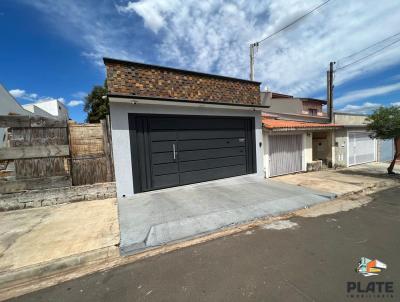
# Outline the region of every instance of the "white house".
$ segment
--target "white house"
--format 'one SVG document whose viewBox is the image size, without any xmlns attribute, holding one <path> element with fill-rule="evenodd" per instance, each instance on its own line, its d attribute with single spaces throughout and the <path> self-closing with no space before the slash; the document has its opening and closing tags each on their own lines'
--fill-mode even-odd
<svg viewBox="0 0 400 302">
<path fill-rule="evenodd" d="M 113 142 L 113 150 L 117 193 L 117 197 L 129 197 L 135 193 L 247 174 L 253 174 L 263 177 L 264 173 L 261 116 L 261 106 L 259 82 L 152 65 L 105 58 L 104 62 L 107 70 L 107 81 Z"/>
</svg>

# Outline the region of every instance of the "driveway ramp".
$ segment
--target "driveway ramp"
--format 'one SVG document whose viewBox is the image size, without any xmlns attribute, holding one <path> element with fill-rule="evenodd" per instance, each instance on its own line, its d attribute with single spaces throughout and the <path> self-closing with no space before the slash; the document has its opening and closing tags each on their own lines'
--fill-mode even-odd
<svg viewBox="0 0 400 302">
<path fill-rule="evenodd" d="M 228 226 L 247 222 L 259 218 L 279 215 L 335 198 L 335 194 L 314 191 L 309 189 L 253 176 L 242 176 L 232 178 L 185 186 L 138 194 L 130 198 L 122 198 L 118 200 L 121 238 L 121 254 L 128 254 L 135 253 L 147 248 L 161 245 L 171 242 L 185 239 L 212 232 Z"/>
</svg>

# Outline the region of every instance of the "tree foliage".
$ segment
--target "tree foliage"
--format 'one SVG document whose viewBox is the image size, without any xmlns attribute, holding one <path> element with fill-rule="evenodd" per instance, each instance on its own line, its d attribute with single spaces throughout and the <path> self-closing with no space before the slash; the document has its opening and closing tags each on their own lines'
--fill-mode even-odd
<svg viewBox="0 0 400 302">
<path fill-rule="evenodd" d="M 90 123 L 96 123 L 100 122 L 100 120 L 105 118 L 109 113 L 109 102 L 107 97 L 105 97 L 107 94 L 107 87 L 105 82 L 104 86 L 97 85 L 93 87 L 91 92 L 85 97 L 85 103 L 84 110 L 87 114 L 86 121 Z"/>
<path fill-rule="evenodd" d="M 400 136 L 400 107 L 396 106 L 392 106 L 390 107 L 381 107 L 375 110 L 367 119 L 368 123 L 367 130 L 373 131 L 376 138 L 385 139 L 394 139 Z"/>
</svg>

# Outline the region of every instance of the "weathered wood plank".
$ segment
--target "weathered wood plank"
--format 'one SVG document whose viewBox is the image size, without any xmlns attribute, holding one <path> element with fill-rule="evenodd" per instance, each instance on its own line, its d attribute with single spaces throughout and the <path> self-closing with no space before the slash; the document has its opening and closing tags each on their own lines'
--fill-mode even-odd
<svg viewBox="0 0 400 302">
<path fill-rule="evenodd" d="M 81 185 L 99 183 L 103 182 L 107 182 L 107 162 L 105 157 L 100 157 L 96 158 L 92 158 L 72 159 L 71 168 L 72 181 L 73 185 Z"/>
<path fill-rule="evenodd" d="M 69 156 L 69 145 L 49 145 L 45 146 L 41 146 L 34 146 L 18 147 L 4 148 L 0 148 L 0 160 L 20 159 L 29 158 L 57 157 L 62 156 Z"/>
<path fill-rule="evenodd" d="M 35 190 L 51 188 L 71 186 L 72 184 L 71 178 L 68 176 L 54 176 L 56 177 L 39 178 L 19 180 L 0 180 L 0 193 L 10 193 L 28 190 Z"/>
<path fill-rule="evenodd" d="M 65 176 L 69 175 L 69 169 L 66 157 L 49 157 L 45 158 L 23 159 L 14 160 L 15 166 L 16 179 L 23 179 L 38 178 L 56 176 Z"/>
<path fill-rule="evenodd" d="M 30 127 L 30 120 L 29 116 L 18 116 L 12 115 L 8 116 L 0 115 L 0 128 L 19 127 Z"/>
<path fill-rule="evenodd" d="M 0 128 L 8 128 L 12 127 L 16 128 L 27 127 L 63 127 L 61 128 L 67 127 L 67 120 L 61 120 L 36 116 L 20 116 L 12 115 L 8 116 L 0 115 Z"/>
<path fill-rule="evenodd" d="M 37 145 L 64 145 L 68 144 L 67 128 L 11 128 L 9 130 L 11 134 L 9 139 L 11 147 L 28 146 Z"/>
</svg>

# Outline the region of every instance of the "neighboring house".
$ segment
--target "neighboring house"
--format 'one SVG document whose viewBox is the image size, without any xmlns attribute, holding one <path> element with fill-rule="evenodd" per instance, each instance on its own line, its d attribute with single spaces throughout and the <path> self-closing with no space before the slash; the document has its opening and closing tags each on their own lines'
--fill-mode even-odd
<svg viewBox="0 0 400 302">
<path fill-rule="evenodd" d="M 141 192 L 247 174 L 254 174 L 264 177 L 263 152 L 263 140 L 261 122 L 261 109 L 266 107 L 261 104 L 259 82 L 152 65 L 105 58 L 112 130 L 115 173 L 118 197 L 127 197 Z"/>
<path fill-rule="evenodd" d="M 69 118 L 67 109 L 63 103 L 57 100 L 49 100 L 47 101 L 42 101 L 34 103 L 28 104 L 23 105 L 24 108 L 29 111 L 35 115 L 38 115 L 46 117 L 59 119 L 61 120 L 65 120 Z"/>
<path fill-rule="evenodd" d="M 322 111 L 322 106 L 326 105 L 327 101 L 318 99 L 310 98 L 301 98 L 295 97 L 288 95 L 271 92 L 261 92 L 261 97 L 262 103 L 267 105 L 270 107 L 262 111 L 269 113 L 278 114 L 282 118 L 297 120 L 301 120 L 309 122 L 320 122 L 324 123 L 328 122 L 328 118 L 326 113 Z"/>
<path fill-rule="evenodd" d="M 336 166 L 342 166 L 346 167 L 359 164 L 377 161 L 388 161 L 393 159 L 394 153 L 394 144 L 393 140 L 378 140 L 371 138 L 371 133 L 367 131 L 367 115 L 336 112 L 334 114 L 334 120 L 335 124 L 343 125 L 342 129 L 336 131 L 335 136 L 335 148 Z"/>
<path fill-rule="evenodd" d="M 5 87 L 0 84 L 0 115 L 30 115 L 31 113 L 25 110 L 15 99 L 8 91 Z M 6 128 L 0 128 L 0 147 L 4 146 L 6 139 L 5 135 L 6 133 Z"/>
<path fill-rule="evenodd" d="M 266 177 L 270 177 L 304 171 L 320 169 L 324 166 L 333 166 L 334 162 L 334 131 L 341 126 L 330 123 L 326 113 L 322 111 L 322 106 L 326 104 L 326 100 L 322 100 L 307 98 L 296 98 L 292 96 L 269 92 L 261 92 L 262 103 L 270 107 L 262 110 L 265 112 L 263 116 L 264 150 L 264 160 Z"/>
</svg>

